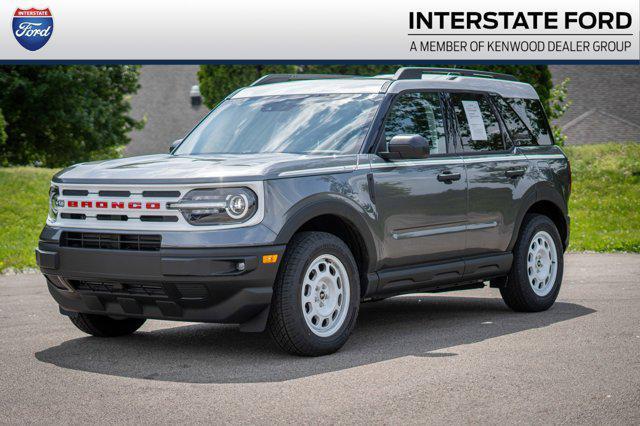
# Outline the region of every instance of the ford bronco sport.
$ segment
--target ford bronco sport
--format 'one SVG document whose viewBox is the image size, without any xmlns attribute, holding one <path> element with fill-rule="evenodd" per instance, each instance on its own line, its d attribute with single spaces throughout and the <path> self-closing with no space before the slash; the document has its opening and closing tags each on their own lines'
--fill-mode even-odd
<svg viewBox="0 0 640 426">
<path fill-rule="evenodd" d="M 268 75 L 228 96 L 183 139 L 171 145 L 171 153 L 78 164 L 55 174 L 50 188 L 50 211 L 35 253 L 54 300 L 79 329 L 94 336 L 119 336 L 133 333 L 148 319 L 156 319 L 239 324 L 241 331 L 261 332 L 267 328 L 281 349 L 300 355 L 323 355 L 339 350 L 355 326 L 360 302 L 409 293 L 480 288 L 486 284 L 498 288 L 507 306 L 519 312 L 548 310 L 559 294 L 563 273 L 563 254 L 569 241 L 568 201 L 571 181 L 569 164 L 561 149 L 554 145 L 549 125 L 534 88 L 508 75 L 457 69 L 401 68 L 393 75 L 355 77 L 328 75 Z"/>
</svg>

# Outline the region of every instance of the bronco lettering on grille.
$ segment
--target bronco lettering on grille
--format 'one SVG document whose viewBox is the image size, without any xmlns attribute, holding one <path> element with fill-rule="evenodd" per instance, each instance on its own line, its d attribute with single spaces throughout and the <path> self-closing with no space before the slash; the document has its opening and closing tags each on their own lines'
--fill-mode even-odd
<svg viewBox="0 0 640 426">
<path fill-rule="evenodd" d="M 138 210 L 142 209 L 151 210 L 159 210 L 161 206 L 160 202 L 133 202 L 111 201 L 110 203 L 106 201 L 80 201 L 70 200 L 65 203 L 68 208 L 97 209 L 105 209 L 109 208 L 114 209 L 125 209 Z"/>
</svg>

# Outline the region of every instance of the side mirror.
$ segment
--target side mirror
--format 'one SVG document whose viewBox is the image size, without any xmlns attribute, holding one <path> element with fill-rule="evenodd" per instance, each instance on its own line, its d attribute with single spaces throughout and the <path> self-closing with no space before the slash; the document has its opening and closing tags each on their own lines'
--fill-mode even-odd
<svg viewBox="0 0 640 426">
<path fill-rule="evenodd" d="M 429 153 L 429 145 L 427 140 L 423 136 L 415 134 L 410 135 L 396 135 L 388 142 L 388 152 L 381 152 L 377 154 L 385 159 L 423 159 L 428 157 Z"/>
<path fill-rule="evenodd" d="M 183 140 L 184 139 L 180 139 L 176 140 L 172 143 L 171 144 L 169 149 L 169 153 L 172 153 L 180 144 Z"/>
</svg>

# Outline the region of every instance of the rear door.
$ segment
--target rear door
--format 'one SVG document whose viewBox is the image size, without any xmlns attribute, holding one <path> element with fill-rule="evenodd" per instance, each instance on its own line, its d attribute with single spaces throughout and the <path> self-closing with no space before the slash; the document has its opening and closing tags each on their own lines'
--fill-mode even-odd
<svg viewBox="0 0 640 426">
<path fill-rule="evenodd" d="M 514 228 L 522 197 L 526 188 L 523 182 L 527 172 L 528 164 L 526 157 L 517 150 L 508 134 L 489 95 L 481 93 L 449 93 L 450 102 L 456 121 L 459 141 L 456 148 L 463 159 L 466 169 L 468 185 L 468 215 L 466 247 L 465 254 L 471 256 L 505 251 L 508 247 Z"/>
<path fill-rule="evenodd" d="M 419 134 L 426 138 L 430 145 L 429 158 L 416 160 L 385 160 L 376 155 L 370 156 L 376 202 L 378 233 L 383 243 L 383 251 L 380 266 L 384 268 L 416 264 L 459 257 L 465 248 L 466 196 L 465 170 L 461 157 L 455 153 L 449 143 L 447 127 L 452 123 L 445 118 L 443 94 L 435 92 L 406 92 L 397 96 L 387 115 L 378 145 L 378 151 L 386 151 L 386 145 L 395 135 Z"/>
</svg>

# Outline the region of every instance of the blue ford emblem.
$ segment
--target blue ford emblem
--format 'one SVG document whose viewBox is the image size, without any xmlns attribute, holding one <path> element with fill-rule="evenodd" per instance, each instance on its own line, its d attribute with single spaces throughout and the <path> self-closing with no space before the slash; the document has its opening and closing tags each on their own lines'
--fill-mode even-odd
<svg viewBox="0 0 640 426">
<path fill-rule="evenodd" d="M 37 9 L 33 8 L 26 10 L 18 8 L 14 14 L 12 26 L 13 32 L 16 39 L 23 47 L 31 51 L 35 51 L 41 48 L 47 43 L 51 36 L 53 31 L 53 18 L 49 9 Z"/>
</svg>

